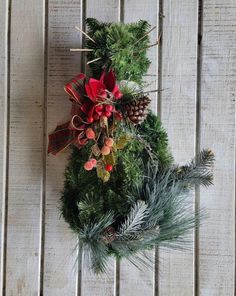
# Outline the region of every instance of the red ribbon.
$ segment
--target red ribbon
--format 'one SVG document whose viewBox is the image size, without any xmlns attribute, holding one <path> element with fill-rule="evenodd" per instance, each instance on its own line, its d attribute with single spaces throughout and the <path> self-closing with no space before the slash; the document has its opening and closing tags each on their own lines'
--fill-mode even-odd
<svg viewBox="0 0 236 296">
<path fill-rule="evenodd" d="M 71 120 L 61 125 L 57 126 L 53 133 L 49 135 L 48 153 L 51 153 L 55 155 L 66 148 L 71 144 L 73 144 L 80 148 L 88 142 L 85 133 L 87 126 L 93 122 L 100 119 L 100 117 L 104 115 L 110 117 L 113 111 L 117 119 L 121 119 L 120 113 L 116 111 L 114 107 L 107 104 L 100 105 L 107 99 L 108 95 L 110 100 L 115 100 L 120 99 L 122 95 L 116 82 L 115 76 L 112 70 L 108 72 L 104 71 L 99 81 L 93 78 L 90 78 L 87 84 L 85 84 L 86 76 L 82 73 L 73 78 L 70 82 L 65 85 L 64 89 L 70 96 L 72 103 L 71 116 L 72 116 Z M 107 111 L 108 106 L 113 108 L 109 111 Z"/>
</svg>

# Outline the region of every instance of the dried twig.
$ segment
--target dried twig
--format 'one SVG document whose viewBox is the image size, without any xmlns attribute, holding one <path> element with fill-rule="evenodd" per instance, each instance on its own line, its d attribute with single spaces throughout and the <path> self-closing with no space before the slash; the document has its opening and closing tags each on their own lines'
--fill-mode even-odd
<svg viewBox="0 0 236 296">
<path fill-rule="evenodd" d="M 83 34 L 89 39 L 96 44 L 97 43 L 93 40 L 95 39 L 93 39 L 86 33 L 81 29 L 80 28 L 76 26 L 75 28 L 80 32 Z"/>
<path fill-rule="evenodd" d="M 97 58 L 96 58 L 87 62 L 87 66 L 88 65 L 101 59 L 101 57 Z"/>
<path fill-rule="evenodd" d="M 155 29 L 156 29 L 156 26 L 155 26 L 152 28 L 139 39 L 132 45 L 135 45 L 149 34 Z"/>
<path fill-rule="evenodd" d="M 158 37 L 157 41 L 153 44 L 149 45 L 146 47 L 139 49 L 139 51 L 142 50 L 146 49 L 159 45 L 161 40 L 161 33 Z"/>
<path fill-rule="evenodd" d="M 89 49 L 86 48 L 82 49 L 70 49 L 70 51 L 75 52 L 80 52 L 93 51 L 93 49 Z"/>
</svg>

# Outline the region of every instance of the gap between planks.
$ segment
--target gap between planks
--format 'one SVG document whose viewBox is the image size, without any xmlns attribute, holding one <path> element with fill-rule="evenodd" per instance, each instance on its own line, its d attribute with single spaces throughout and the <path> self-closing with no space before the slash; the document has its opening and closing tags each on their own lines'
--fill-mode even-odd
<svg viewBox="0 0 236 296">
<path fill-rule="evenodd" d="M 163 26 L 163 7 L 164 5 L 163 0 L 159 0 L 158 15 L 158 36 L 160 36 L 160 40 L 158 45 L 157 60 L 157 89 L 159 90 L 157 94 L 157 114 L 161 121 L 161 116 L 162 110 L 161 105 L 162 107 L 162 91 L 161 93 L 162 85 L 162 57 L 163 51 L 162 53 Z M 154 255 L 154 280 L 153 295 L 155 296 L 159 296 L 159 278 L 160 280 L 159 273 L 159 248 L 155 246 Z"/>
<path fill-rule="evenodd" d="M 77 253 L 78 257 L 78 261 L 77 268 L 78 268 L 77 273 L 76 291 L 76 295 L 78 296 L 81 296 L 82 294 L 82 278 L 83 258 L 83 251 L 81 242 L 79 240 L 78 245 L 79 247 Z M 87 1 L 85 0 L 81 0 L 81 14 L 80 21 L 81 19 L 80 26 L 85 33 L 86 31 L 86 25 L 87 5 Z M 86 73 L 86 54 L 85 52 L 81 52 L 81 71 L 82 73 Z M 85 37 L 83 33 L 81 39 L 82 44 L 81 48 L 84 48 L 85 41 Z"/>
<path fill-rule="evenodd" d="M 115 261 L 115 265 L 114 282 L 114 296 L 120 296 L 120 262 L 116 257 Z M 122 23 L 124 23 L 124 0 L 120 0 L 119 5 L 119 21 Z"/>
<path fill-rule="evenodd" d="M 3 164 L 3 185 L 2 194 L 3 198 L 2 209 L 2 226 L 1 249 L 1 294 L 4 296 L 6 293 L 6 270 L 7 256 L 6 258 L 7 250 L 7 237 L 8 215 L 8 196 L 9 174 L 9 149 L 10 127 L 10 74 L 11 76 L 10 70 L 11 62 L 10 58 L 11 54 L 11 14 L 12 0 L 8 0 L 6 3 L 5 19 L 6 17 L 5 40 L 5 73 L 4 79 L 5 81 L 5 90 L 4 113 L 4 141 Z"/>
<path fill-rule="evenodd" d="M 195 156 L 199 155 L 201 145 L 200 141 L 201 137 L 200 121 L 201 117 L 201 83 L 202 61 L 202 48 L 201 43 L 203 27 L 203 0 L 198 0 L 198 17 L 197 40 L 197 67 L 196 90 L 196 133 L 195 131 L 196 136 L 195 143 L 196 141 L 195 152 Z M 196 227 L 194 233 L 194 296 L 199 296 L 199 228 Z M 197 184 L 195 187 L 195 214 L 199 213 L 200 207 L 200 188 Z"/>
<path fill-rule="evenodd" d="M 48 93 L 47 89 L 48 79 L 48 34 L 49 0 L 44 0 L 44 19 L 43 23 L 44 23 L 43 39 L 44 45 L 43 43 L 44 53 L 44 91 L 43 108 L 42 113 L 43 117 L 42 152 L 42 177 L 41 190 L 40 213 L 40 234 L 39 232 L 40 237 L 39 244 L 40 242 L 39 249 L 39 281 L 38 296 L 44 295 L 44 275 L 45 253 L 45 221 L 46 199 L 46 179 L 47 171 L 46 167 L 47 159 L 47 101 Z"/>
</svg>

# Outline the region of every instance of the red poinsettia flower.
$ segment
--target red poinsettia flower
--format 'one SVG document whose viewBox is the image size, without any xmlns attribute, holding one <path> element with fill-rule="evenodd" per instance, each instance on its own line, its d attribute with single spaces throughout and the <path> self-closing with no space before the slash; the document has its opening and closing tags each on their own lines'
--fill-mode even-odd
<svg viewBox="0 0 236 296">
<path fill-rule="evenodd" d="M 120 99 L 122 96 L 122 94 L 119 89 L 118 85 L 116 85 L 116 78 L 114 73 L 111 69 L 109 72 L 104 71 L 100 78 L 100 80 L 105 86 L 107 90 L 113 94 L 116 99 Z"/>
<path fill-rule="evenodd" d="M 93 79 L 95 78 L 90 78 L 88 83 L 85 86 L 86 92 L 88 96 L 93 103 L 96 103 L 99 99 L 99 101 L 103 101 L 107 98 L 107 94 L 105 85 L 99 80 Z"/>
<path fill-rule="evenodd" d="M 85 102 L 81 108 L 81 109 L 87 116 L 87 121 L 90 123 L 97 120 L 102 116 L 110 117 L 114 111 L 116 112 L 114 107 L 112 103 L 116 100 L 121 98 L 122 94 L 119 89 L 118 85 L 116 85 L 116 81 L 115 76 L 112 70 L 108 72 L 104 71 L 99 80 L 93 79 L 95 78 L 90 78 L 88 83 L 85 85 L 85 89 L 88 97 L 89 97 L 90 101 Z"/>
</svg>

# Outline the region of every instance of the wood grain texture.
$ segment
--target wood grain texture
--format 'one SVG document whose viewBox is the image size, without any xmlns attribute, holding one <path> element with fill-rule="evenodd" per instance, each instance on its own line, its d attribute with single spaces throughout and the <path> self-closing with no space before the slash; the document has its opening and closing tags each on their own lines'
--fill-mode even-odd
<svg viewBox="0 0 236 296">
<path fill-rule="evenodd" d="M 145 295 L 153 295 L 153 290 L 154 286 L 153 279 L 153 270 L 146 268 L 142 271 L 139 270 L 127 260 L 122 260 L 120 266 L 120 295 L 127 295 L 131 296 L 134 295 L 138 296 Z M 128 0 L 124 2 L 124 23 L 136 22 L 141 19 L 146 20 L 151 24 L 151 28 L 157 26 L 158 20 L 158 4 L 156 0 L 146 1 L 142 1 Z M 158 47 L 156 46 L 148 49 L 148 57 L 152 62 L 150 66 L 147 74 L 144 79 L 146 85 L 145 90 L 155 90 L 157 87 L 157 60 L 158 52 L 157 54 Z M 156 113 L 157 111 L 157 93 L 151 93 L 150 96 L 152 100 L 151 105 L 152 110 Z M 151 32 L 150 37 L 150 41 L 152 45 L 157 41 L 158 37 L 158 30 L 157 28 Z M 153 257 L 155 253 L 150 252 L 149 256 Z"/>
<path fill-rule="evenodd" d="M 5 201 L 4 203 L 6 188 L 6 164 L 6 156 L 7 134 L 7 84 L 8 80 L 7 65 L 7 25 L 8 27 L 7 10 L 8 8 L 5 0 L 0 0 L 0 53 L 0 90 L 1 88 L 0 97 L 0 114 L 1 118 L 0 123 L 0 137 L 1 141 L 0 146 L 0 219 L 1 223 L 0 234 L 0 253 L 1 255 L 0 260 L 1 272 L 0 283 L 0 287 L 2 290 L 2 285 L 4 268 L 2 260 L 4 248 L 4 230 L 5 226 L 4 219 L 4 213 Z"/>
<path fill-rule="evenodd" d="M 123 0 L 48 0 L 48 10 L 45 16 L 45 1 L 29 0 L 11 0 L 10 53 L 10 64 L 7 63 L 7 50 L 8 0 L 0 0 L 0 140 L 0 219 L 3 223 L 2 213 L 6 176 L 5 172 L 9 169 L 8 190 L 7 240 L 6 261 L 6 292 L 1 296 L 78 296 L 81 287 L 82 296 L 114 296 L 115 275 L 114 260 L 110 261 L 108 274 L 97 276 L 88 271 L 87 261 L 83 259 L 82 278 L 82 287 L 79 286 L 75 247 L 78 241 L 61 217 L 58 209 L 64 178 L 64 171 L 70 152 L 68 151 L 57 156 L 48 156 L 44 162 L 44 128 L 50 133 L 57 125 L 68 119 L 71 105 L 67 95 L 63 89 L 64 84 L 81 70 L 81 53 L 76 52 L 72 53 L 68 49 L 81 47 L 81 35 L 75 30 L 75 26 L 82 27 L 82 2 L 86 4 L 86 17 L 94 17 L 102 21 L 111 22 L 122 20 L 126 23 L 146 18 L 154 27 L 158 22 L 158 12 L 159 1 Z M 162 0 L 164 10 L 161 58 L 162 74 L 160 78 L 163 90 L 160 95 L 161 104 L 157 107 L 157 94 L 152 94 L 152 111 L 160 110 L 163 123 L 168 132 L 171 149 L 176 161 L 182 164 L 194 156 L 196 145 L 201 148 L 210 147 L 216 155 L 214 186 L 206 190 L 200 189 L 200 206 L 209 213 L 209 218 L 200 227 L 199 252 L 199 282 L 194 283 L 194 257 L 193 249 L 184 253 L 159 249 L 159 296 L 232 296 L 235 292 L 235 118 L 236 68 L 236 0 L 203 0 L 203 35 L 200 54 L 200 80 L 197 84 L 197 42 L 198 4 L 196 0 Z M 154 287 L 153 272 L 149 270 L 139 271 L 124 259 L 118 270 L 120 275 L 117 296 L 152 296 Z M 146 78 L 149 90 L 157 88 L 158 58 L 158 47 L 152 47 L 148 53 L 152 63 Z M 46 168 L 45 236 L 45 240 L 41 251 L 41 199 L 44 192 L 44 174 Z M 10 108 L 9 165 L 5 171 L 7 138 L 7 93 L 8 81 L 10 94 L 9 104 Z M 196 86 L 200 86 L 200 114 L 196 114 Z M 40 255 L 44 258 L 42 285 L 43 290 L 40 295 Z M 48 15 L 48 39 L 45 44 L 44 22 Z M 1 224 L 0 251 L 2 255 L 3 237 L 4 223 Z M 151 35 L 152 44 L 157 40 L 157 31 L 153 31 Z M 199 293 L 195 294 L 194 284 L 199 288 Z M 45 66 L 45 52 L 49 58 Z M 196 115 L 200 119 L 196 128 Z M 190 196 L 189 202 L 193 202 L 194 196 Z M 46 123 L 43 119 L 47 113 Z M 10 73 L 9 81 L 6 73 Z"/>
<path fill-rule="evenodd" d="M 124 23 L 136 22 L 140 20 L 140 19 L 145 20 L 149 22 L 152 28 L 158 26 L 158 17 L 159 13 L 158 11 L 159 7 L 158 5 L 158 1 L 154 0 L 145 1 L 139 0 L 125 0 L 124 3 Z M 150 66 L 147 73 L 144 78 L 145 84 L 145 90 L 148 91 L 157 89 L 157 68 L 158 46 L 153 46 L 147 50 L 147 55 L 151 62 Z M 151 104 L 151 108 L 156 114 L 157 110 L 157 93 L 150 93 L 150 97 L 152 100 Z M 150 44 L 155 44 L 158 39 L 158 27 L 149 34 L 150 38 Z"/>
<path fill-rule="evenodd" d="M 117 22 L 119 21 L 120 11 L 120 1 L 118 0 L 87 0 L 87 8 L 86 17 L 89 17 L 96 18 L 101 21 L 108 22 Z"/>
<path fill-rule="evenodd" d="M 80 72 L 80 53 L 71 53 L 69 48 L 77 48 L 81 46 L 81 38 L 74 26 L 81 26 L 81 0 L 49 0 L 48 23 L 49 27 L 48 36 L 48 58 L 47 99 L 47 125 L 48 133 L 52 132 L 55 128 L 57 124 L 62 123 L 69 119 L 71 104 L 68 97 L 63 88 L 65 84 Z M 76 295 L 77 265 L 76 260 L 77 254 L 75 250 L 77 240 L 69 228 L 69 225 L 60 217 L 59 206 L 59 201 L 64 180 L 64 172 L 70 152 L 68 150 L 55 157 L 50 155 L 47 159 L 46 207 L 45 220 L 45 249 L 44 284 L 44 295 L 53 296 Z"/>
<path fill-rule="evenodd" d="M 163 21 L 162 48 L 162 86 L 163 90 L 161 94 L 161 116 L 163 124 L 168 133 L 170 149 L 177 163 L 184 164 L 194 157 L 195 153 L 196 121 L 196 90 L 197 68 L 197 38 L 198 16 L 198 5 L 196 0 L 184 0 L 178 1 L 168 0 L 163 2 L 163 9 L 164 17 Z M 194 287 L 194 265 L 193 242 L 189 251 L 182 252 L 169 250 L 160 249 L 159 255 L 160 259 L 159 268 L 159 292 L 162 296 L 166 295 L 185 296 L 193 295 Z M 189 197 L 189 203 L 194 203 L 194 193 Z M 190 235 L 190 240 L 194 240 L 193 235 Z"/>
<path fill-rule="evenodd" d="M 214 171 L 214 186 L 206 190 L 201 190 L 201 206 L 205 208 L 209 214 L 209 218 L 202 226 L 200 230 L 200 242 L 199 246 L 200 260 L 200 295 L 204 296 L 211 295 L 219 296 L 222 295 L 227 296 L 234 295 L 235 234 L 235 197 L 234 193 L 235 187 L 235 121 L 236 55 L 236 37 L 235 33 L 236 27 L 236 2 L 233 0 L 227 0 L 223 2 L 218 0 L 204 1 L 203 14 L 202 62 L 201 85 L 201 108 L 200 131 L 200 143 L 201 147 L 209 147 L 214 151 L 216 159 Z"/>
<path fill-rule="evenodd" d="M 108 270 L 107 274 L 97 276 L 90 271 L 89 272 L 88 266 L 86 258 L 83 263 L 82 280 L 82 296 L 91 296 L 89 295 L 98 296 L 108 296 L 113 295 L 114 287 L 114 278 L 115 272 L 114 265 L 114 261 L 112 258 L 109 262 Z M 87 0 L 86 17 L 91 17 L 96 18 L 101 21 L 108 22 L 119 22 L 119 1 L 115 0 Z"/>
<path fill-rule="evenodd" d="M 42 139 L 43 135 L 42 124 L 42 107 L 44 92 L 44 61 L 43 38 L 43 3 L 39 1 L 25 0 L 20 2 L 13 0 L 11 14 L 11 51 L 10 55 L 11 59 L 10 78 L 10 136 L 9 167 L 9 185 L 8 208 L 6 284 L 6 295 L 38 295 L 39 265 L 39 239 L 40 217 L 41 184 L 42 168 Z"/>
</svg>

